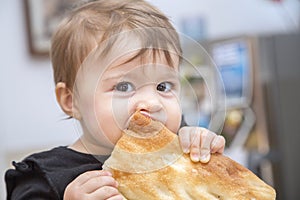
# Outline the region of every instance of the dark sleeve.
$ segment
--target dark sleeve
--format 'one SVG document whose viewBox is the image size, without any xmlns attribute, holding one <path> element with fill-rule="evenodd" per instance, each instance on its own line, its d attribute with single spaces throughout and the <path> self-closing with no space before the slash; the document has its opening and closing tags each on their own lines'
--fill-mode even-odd
<svg viewBox="0 0 300 200">
<path fill-rule="evenodd" d="M 7 200 L 46 200 L 55 200 L 59 199 L 57 194 L 51 187 L 41 171 L 32 163 L 28 162 L 21 162 L 17 163 L 13 162 L 15 169 L 10 169 L 6 172 L 5 177 L 7 193 Z"/>
</svg>

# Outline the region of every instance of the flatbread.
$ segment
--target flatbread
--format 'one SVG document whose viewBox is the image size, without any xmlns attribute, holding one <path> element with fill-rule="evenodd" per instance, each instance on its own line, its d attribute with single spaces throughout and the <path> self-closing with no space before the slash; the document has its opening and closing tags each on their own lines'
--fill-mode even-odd
<svg viewBox="0 0 300 200">
<path fill-rule="evenodd" d="M 225 156 L 220 154 L 213 154 L 210 161 L 205 164 L 199 162 L 195 163 L 191 161 L 189 155 L 183 154 L 179 143 L 178 136 L 170 131 L 161 123 L 143 115 L 138 112 L 132 117 L 128 130 L 125 130 L 123 135 L 116 145 L 110 157 L 104 164 L 103 168 L 112 172 L 113 176 L 119 183 L 119 190 L 127 199 L 134 200 L 139 200 L 143 199 L 152 200 L 200 200 L 275 200 L 276 196 L 275 190 L 270 186 L 265 183 L 249 170 L 236 162 Z"/>
</svg>

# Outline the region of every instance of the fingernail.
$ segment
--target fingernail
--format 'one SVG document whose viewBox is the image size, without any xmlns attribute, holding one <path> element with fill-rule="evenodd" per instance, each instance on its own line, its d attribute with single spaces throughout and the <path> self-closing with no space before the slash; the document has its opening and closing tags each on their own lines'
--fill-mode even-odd
<svg viewBox="0 0 300 200">
<path fill-rule="evenodd" d="M 191 160 L 194 162 L 199 162 L 199 156 L 196 154 L 191 154 Z"/>
<path fill-rule="evenodd" d="M 183 151 L 184 153 L 188 154 L 190 152 L 189 148 L 184 148 Z"/>
<path fill-rule="evenodd" d="M 210 159 L 210 154 L 207 154 L 200 157 L 200 162 L 205 163 L 207 163 Z"/>
</svg>

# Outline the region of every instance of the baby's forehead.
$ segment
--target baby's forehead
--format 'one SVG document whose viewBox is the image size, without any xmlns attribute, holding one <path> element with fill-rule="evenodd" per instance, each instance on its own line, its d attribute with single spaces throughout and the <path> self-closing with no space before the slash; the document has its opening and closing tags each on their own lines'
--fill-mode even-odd
<svg viewBox="0 0 300 200">
<path fill-rule="evenodd" d="M 144 50 L 134 51 L 119 57 L 114 60 L 112 60 L 110 66 L 109 64 L 109 68 L 118 68 L 116 67 L 131 65 L 129 66 L 135 65 L 136 67 L 139 66 L 154 66 L 161 65 L 168 66 L 175 69 L 178 69 L 179 63 L 179 57 L 178 55 L 171 52 L 166 53 L 166 52 L 159 50 L 148 49 Z"/>
<path fill-rule="evenodd" d="M 101 51 L 96 51 L 88 56 L 81 67 L 81 70 L 77 71 L 81 74 L 81 77 L 92 77 L 96 80 L 97 79 L 101 80 L 105 79 L 109 79 L 112 77 L 122 77 L 122 75 L 131 76 L 135 76 L 139 73 L 144 74 L 142 75 L 148 74 L 148 76 L 154 76 L 159 75 L 151 71 L 151 70 L 164 72 L 164 74 L 177 74 L 179 70 L 179 55 L 170 51 L 151 48 L 137 48 L 139 49 L 128 51 L 111 51 L 104 56 L 101 53 Z"/>
<path fill-rule="evenodd" d="M 152 54 L 152 51 L 143 51 L 143 55 L 138 52 L 133 52 L 117 57 L 114 59 L 105 61 L 97 58 L 86 63 L 80 71 L 77 77 L 77 81 L 81 84 L 86 85 L 90 88 L 96 88 L 100 84 L 109 84 L 113 82 L 120 81 L 134 81 L 138 85 L 140 85 L 152 83 L 156 83 L 157 81 L 170 80 L 178 79 L 179 75 L 178 70 L 179 57 L 175 55 L 172 56 L 173 63 L 168 62 L 168 59 L 163 52 L 154 52 L 158 54 Z M 155 55 L 157 57 L 152 57 Z"/>
<path fill-rule="evenodd" d="M 171 67 L 178 68 L 179 62 L 181 55 L 180 49 L 165 37 L 165 32 L 169 32 L 171 30 L 159 29 L 153 29 L 137 29 L 125 31 L 114 35 L 104 40 L 97 44 L 93 50 L 87 55 L 82 64 L 83 65 L 91 66 L 96 64 L 97 66 L 101 65 L 103 68 L 119 66 L 132 61 L 136 63 L 140 62 L 140 64 L 151 63 L 157 63 L 166 64 Z"/>
<path fill-rule="evenodd" d="M 160 82 L 168 80 L 169 81 L 177 81 L 179 78 L 179 71 L 170 66 L 166 64 L 156 63 L 146 63 L 142 64 L 139 62 L 132 61 L 130 62 L 113 67 L 106 70 L 99 79 L 99 83 L 103 83 L 107 81 L 112 83 L 117 82 L 131 82 L 135 84 L 135 86 L 139 86 L 151 84 Z"/>
</svg>

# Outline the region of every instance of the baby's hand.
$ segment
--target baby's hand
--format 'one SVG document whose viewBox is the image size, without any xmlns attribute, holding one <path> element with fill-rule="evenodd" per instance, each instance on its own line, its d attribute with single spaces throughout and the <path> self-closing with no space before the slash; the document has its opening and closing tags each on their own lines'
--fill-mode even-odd
<svg viewBox="0 0 300 200">
<path fill-rule="evenodd" d="M 212 153 L 223 153 L 225 145 L 225 141 L 224 137 L 216 134 L 204 128 L 198 127 L 189 127 L 185 126 L 180 129 L 178 135 L 179 133 L 179 138 L 182 149 L 184 153 L 190 153 L 190 157 L 192 161 L 197 162 L 207 163 L 210 159 L 211 152 Z"/>
<path fill-rule="evenodd" d="M 80 175 L 69 184 L 66 188 L 64 194 L 64 200 L 101 200 L 121 200 L 125 199 L 119 192 L 117 188 L 118 184 L 112 176 L 110 172 L 104 171 L 94 170 L 96 171 L 89 171 L 84 173 Z"/>
</svg>

